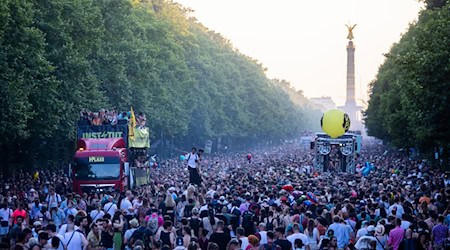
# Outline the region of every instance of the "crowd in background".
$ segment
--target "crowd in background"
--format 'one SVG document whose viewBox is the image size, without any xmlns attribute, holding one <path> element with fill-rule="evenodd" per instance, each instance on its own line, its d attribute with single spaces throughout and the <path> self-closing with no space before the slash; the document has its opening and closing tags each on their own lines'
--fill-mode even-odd
<svg viewBox="0 0 450 250">
<path fill-rule="evenodd" d="M 14 177 L 1 176 L 3 183 L 0 187 L 2 206 L 0 210 L 1 219 L 0 234 L 2 238 L 0 249 L 116 249 L 190 249 L 194 250 L 257 249 L 306 250 L 329 249 L 372 249 L 383 250 L 392 249 L 437 250 L 449 249 L 450 209 L 450 187 L 445 172 L 431 168 L 426 162 L 410 159 L 401 152 L 388 150 L 380 145 L 366 145 L 358 159 L 358 164 L 373 163 L 375 168 L 369 175 L 338 173 L 315 173 L 312 164 L 313 154 L 293 143 L 264 151 L 252 152 L 251 162 L 247 159 L 248 153 L 207 156 L 195 161 L 201 180 L 198 186 L 189 184 L 189 173 L 186 160 L 170 159 L 162 162 L 151 171 L 151 184 L 123 192 L 111 190 L 95 193 L 73 194 L 70 179 L 62 173 L 41 171 L 33 173 L 18 172 Z"/>
<path fill-rule="evenodd" d="M 129 121 L 134 115 L 132 111 L 120 112 L 114 109 L 108 110 L 102 108 L 98 112 L 94 112 L 87 110 L 82 110 L 80 113 L 80 120 L 86 121 L 91 125 L 99 126 L 102 125 L 116 125 L 119 120 L 125 120 Z M 146 127 L 146 115 L 140 112 L 135 118 L 136 123 L 135 123 L 137 127 Z"/>
</svg>

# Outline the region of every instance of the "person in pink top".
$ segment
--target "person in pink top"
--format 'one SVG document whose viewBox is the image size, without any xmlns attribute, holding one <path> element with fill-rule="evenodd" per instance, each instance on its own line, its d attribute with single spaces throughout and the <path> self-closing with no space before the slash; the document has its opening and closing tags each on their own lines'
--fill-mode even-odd
<svg viewBox="0 0 450 250">
<path fill-rule="evenodd" d="M 388 245 L 392 247 L 393 249 L 394 250 L 398 250 L 399 247 L 404 238 L 404 229 L 401 228 L 401 219 L 397 218 L 396 221 L 396 227 L 392 230 L 390 231 L 389 236 Z"/>
<path fill-rule="evenodd" d="M 28 225 L 28 219 L 26 210 L 23 209 L 23 204 L 21 203 L 19 203 L 18 208 L 13 212 L 12 217 L 14 220 L 14 224 L 18 223 L 17 222 L 17 217 L 21 216 L 27 223 Z"/>
</svg>

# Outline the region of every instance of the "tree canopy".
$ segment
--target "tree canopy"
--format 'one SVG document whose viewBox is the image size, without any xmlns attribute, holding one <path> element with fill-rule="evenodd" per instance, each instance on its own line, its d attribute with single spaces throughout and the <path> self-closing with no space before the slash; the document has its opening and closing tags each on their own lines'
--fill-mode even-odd
<svg viewBox="0 0 450 250">
<path fill-rule="evenodd" d="M 236 50 L 230 42 L 219 34 L 206 28 L 190 16 L 190 10 L 170 1 L 162 0 L 141 1 L 129 0 L 5 0 L 0 3 L 0 92 L 3 99 L 0 103 L 1 167 L 43 165 L 52 159 L 57 164 L 70 158 L 73 152 L 76 122 L 81 109 L 113 108 L 127 111 L 130 107 L 146 113 L 154 140 L 164 136 L 175 140 L 178 145 L 188 147 L 194 144 L 202 145 L 206 139 L 224 139 L 231 145 L 240 145 L 243 141 L 253 143 L 264 140 L 278 140 L 295 137 L 304 130 L 317 128 L 320 114 L 308 102 L 301 92 L 292 92 L 292 88 L 282 88 L 277 80 L 268 79 L 261 64 Z"/>
<path fill-rule="evenodd" d="M 448 158 L 448 153 L 450 138 L 449 124 L 450 100 L 450 1 L 426 1 L 426 8 L 421 12 L 417 22 L 411 24 L 408 31 L 404 34 L 399 42 L 393 45 L 384 62 L 380 67 L 376 78 L 371 84 L 371 93 L 365 121 L 369 134 L 389 142 L 396 146 L 403 147 L 416 147 L 426 152 L 432 152 L 435 148 L 440 149 L 443 158 Z"/>
</svg>

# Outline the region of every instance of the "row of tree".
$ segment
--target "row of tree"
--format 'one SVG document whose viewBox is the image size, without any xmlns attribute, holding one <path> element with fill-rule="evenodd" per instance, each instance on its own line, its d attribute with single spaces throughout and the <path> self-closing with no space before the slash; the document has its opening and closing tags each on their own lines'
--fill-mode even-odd
<svg viewBox="0 0 450 250">
<path fill-rule="evenodd" d="M 389 142 L 398 147 L 416 147 L 427 153 L 439 153 L 442 159 L 448 159 L 448 155 L 450 139 L 450 39 L 450 1 L 439 0 L 426 1 L 426 8 L 422 10 L 417 21 L 410 25 L 409 29 L 402 37 L 398 43 L 393 45 L 384 62 L 379 69 L 377 77 L 371 84 L 371 93 L 365 121 L 369 134 Z"/>
<path fill-rule="evenodd" d="M 131 108 L 146 113 L 153 139 L 158 139 L 161 135 L 185 146 L 204 143 L 206 139 L 224 139 L 230 144 L 297 137 L 302 130 L 317 129 L 319 113 L 308 106 L 294 104 L 285 91 L 266 77 L 263 67 L 257 62 L 234 49 L 230 42 L 217 33 L 207 29 L 190 16 L 190 11 L 177 4 L 164 0 L 122 0 L 2 0 L 0 6 L 0 95 L 3 99 L 0 103 L 0 164 L 2 168 L 43 164 L 49 159 L 59 162 L 70 159 L 73 150 L 76 123 L 80 109 L 97 110 L 102 107 L 112 107 L 122 111 Z M 305 99 L 299 91 L 295 98 Z"/>
</svg>

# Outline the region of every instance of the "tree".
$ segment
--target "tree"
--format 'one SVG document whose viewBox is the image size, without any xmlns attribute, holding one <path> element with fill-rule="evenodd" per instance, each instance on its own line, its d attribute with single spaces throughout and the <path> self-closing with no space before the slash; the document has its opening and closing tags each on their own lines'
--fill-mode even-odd
<svg viewBox="0 0 450 250">
<path fill-rule="evenodd" d="M 393 143 L 394 145 L 403 147 L 416 146 L 428 153 L 432 152 L 434 147 L 442 147 L 444 154 L 448 153 L 450 134 L 448 130 L 449 119 L 448 113 L 450 109 L 449 94 L 446 90 L 450 89 L 450 47 L 450 2 L 444 5 L 434 4 L 430 0 L 426 9 L 421 12 L 418 21 L 411 25 L 407 33 L 403 35 L 399 43 L 394 45 L 387 56 L 385 61 L 378 71 L 377 79 L 372 83 L 371 96 L 366 114 L 366 123 L 369 133 Z"/>
</svg>

